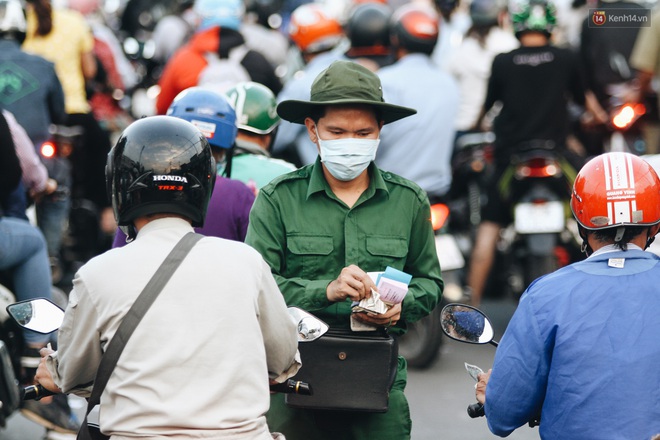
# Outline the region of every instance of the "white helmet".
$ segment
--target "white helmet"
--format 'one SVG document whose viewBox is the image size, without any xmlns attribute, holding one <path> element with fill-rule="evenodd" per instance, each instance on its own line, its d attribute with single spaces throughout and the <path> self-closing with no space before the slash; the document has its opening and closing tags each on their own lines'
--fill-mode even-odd
<svg viewBox="0 0 660 440">
<path fill-rule="evenodd" d="M 19 0 L 0 0 L 0 36 L 3 38 L 10 37 L 19 40 L 21 43 L 25 37 L 27 27 L 26 22 L 25 13 Z"/>
</svg>

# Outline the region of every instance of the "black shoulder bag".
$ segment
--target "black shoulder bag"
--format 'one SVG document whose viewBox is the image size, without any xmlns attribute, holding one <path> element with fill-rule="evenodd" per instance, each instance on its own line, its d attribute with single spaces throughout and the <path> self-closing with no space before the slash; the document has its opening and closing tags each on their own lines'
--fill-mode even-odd
<svg viewBox="0 0 660 440">
<path fill-rule="evenodd" d="M 147 284 L 125 316 L 102 357 L 95 379 L 91 395 L 88 399 L 88 404 L 85 418 L 77 436 L 77 440 L 107 440 L 111 438 L 101 433 L 98 425 L 94 423 L 87 424 L 90 412 L 100 403 L 100 397 L 125 346 L 140 321 L 190 250 L 203 236 L 190 231 L 181 239 L 166 258 Z"/>
<path fill-rule="evenodd" d="M 393 337 L 384 331 L 354 332 L 349 330 L 331 328 L 328 332 L 312 343 L 299 344 L 302 366 L 294 379 L 310 383 L 314 390 L 313 396 L 285 394 L 285 402 L 289 407 L 302 409 L 377 412 L 387 412 L 389 403 L 389 394 L 397 373 L 398 359 L 398 346 Z"/>
</svg>

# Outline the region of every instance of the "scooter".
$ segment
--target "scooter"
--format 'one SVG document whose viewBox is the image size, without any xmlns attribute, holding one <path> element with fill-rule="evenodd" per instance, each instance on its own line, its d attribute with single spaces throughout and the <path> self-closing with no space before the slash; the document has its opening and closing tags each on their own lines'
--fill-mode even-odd
<svg viewBox="0 0 660 440">
<path fill-rule="evenodd" d="M 630 103 L 625 101 L 623 97 L 625 96 L 630 85 L 627 83 L 608 85 L 608 91 L 610 95 L 609 103 L 610 113 L 610 120 L 607 128 L 610 133 L 610 136 L 606 144 L 607 151 L 616 152 L 629 152 L 637 155 L 646 153 L 646 147 L 640 125 L 636 122 L 646 114 L 646 106 L 642 103 Z"/>
<path fill-rule="evenodd" d="M 445 284 L 443 296 L 443 301 L 458 301 L 463 299 L 462 278 L 461 273 L 465 265 L 463 254 L 455 237 L 448 228 L 450 212 L 448 205 L 442 203 L 438 203 L 431 206 L 431 220 L 435 235 L 436 250 L 442 271 L 442 277 Z M 442 344 L 442 334 L 439 330 L 441 303 L 428 315 L 418 321 L 408 324 L 408 331 L 403 335 L 398 337 L 399 352 L 407 361 L 409 367 L 421 369 L 429 368 L 437 359 L 440 353 L 440 348 Z"/>
<path fill-rule="evenodd" d="M 76 186 L 75 181 L 76 174 L 81 174 L 85 168 L 81 142 L 84 131 L 82 126 L 66 126 L 53 124 L 50 128 L 51 138 L 40 146 L 40 153 L 45 163 L 61 164 L 62 174 L 58 179 L 58 188 L 55 193 L 46 197 L 59 198 L 70 198 L 70 208 L 65 220 L 64 231 L 58 255 L 51 255 L 51 266 L 54 285 L 68 286 L 73 276 L 79 267 L 93 257 L 108 249 L 111 243 L 111 238 L 104 236 L 100 226 L 100 210 L 97 205 L 82 194 L 80 185 Z"/>
<path fill-rule="evenodd" d="M 6 314 L 0 313 L 0 428 L 4 428 L 8 417 L 18 410 L 20 403 L 19 385 L 18 377 L 20 374 L 20 348 L 22 345 L 21 337 L 16 327 Z M 5 303 L 12 303 L 15 299 L 12 292 L 4 286 L 0 286 L 0 304 Z"/>
<path fill-rule="evenodd" d="M 481 211 L 486 199 L 486 187 L 494 171 L 494 146 L 495 136 L 493 132 L 476 132 L 462 135 L 456 139 L 454 154 L 452 158 L 452 183 L 449 195 L 449 203 L 452 214 L 450 222 L 451 229 L 467 239 L 470 247 L 464 251 L 464 255 L 468 255 L 475 238 L 476 230 L 481 222 Z"/>
<path fill-rule="evenodd" d="M 468 305 L 455 303 L 451 303 L 442 308 L 441 315 L 441 326 L 444 333 L 450 338 L 457 341 L 472 344 L 490 344 L 496 347 L 500 344 L 494 340 L 494 332 L 493 327 L 489 319 L 483 312 L 476 308 Z M 468 415 L 472 418 L 482 417 L 485 416 L 484 407 L 482 403 L 479 402 L 469 405 L 467 409 Z M 483 371 L 480 367 L 466 363 L 465 367 L 469 375 L 477 382 L 479 381 L 478 377 Z M 540 417 L 529 421 L 529 427 L 539 426 L 540 421 Z"/>
<path fill-rule="evenodd" d="M 501 180 L 500 190 L 504 198 L 510 200 L 513 207 L 513 222 L 502 231 L 498 245 L 498 258 L 504 267 L 498 272 L 506 276 L 504 283 L 517 301 L 527 286 L 537 278 L 575 261 L 581 258 L 579 235 L 576 222 L 571 218 L 568 206 L 570 199 L 572 180 L 567 168 L 555 151 L 553 142 L 540 140 L 528 143 L 516 155 L 512 156 L 510 167 Z"/>
<path fill-rule="evenodd" d="M 15 303 L 16 299 L 10 288 L 11 284 L 8 279 L 9 274 L 4 270 L 0 274 L 0 319 L 0 429 L 6 427 L 7 419 L 20 408 L 21 396 L 19 383 L 23 376 L 21 362 L 24 341 L 20 329 L 5 311 L 5 307 Z M 52 291 L 53 300 L 65 307 L 67 300 L 66 293 L 53 286 Z"/>
<path fill-rule="evenodd" d="M 47 335 L 57 330 L 62 323 L 64 316 L 64 310 L 50 300 L 43 298 L 32 299 L 11 304 L 6 307 L 7 312 L 16 324 L 23 328 Z M 326 323 L 305 311 L 296 307 L 289 307 L 288 312 L 293 322 L 297 325 L 298 333 L 298 342 L 310 342 L 320 338 L 328 331 L 329 327 Z M 269 386 L 271 391 L 282 393 L 292 393 L 304 395 L 313 395 L 312 387 L 308 383 L 289 379 L 287 381 Z M 55 394 L 38 384 L 28 386 L 21 389 L 17 387 L 13 388 L 12 395 L 17 401 L 33 399 L 37 400 Z"/>
</svg>

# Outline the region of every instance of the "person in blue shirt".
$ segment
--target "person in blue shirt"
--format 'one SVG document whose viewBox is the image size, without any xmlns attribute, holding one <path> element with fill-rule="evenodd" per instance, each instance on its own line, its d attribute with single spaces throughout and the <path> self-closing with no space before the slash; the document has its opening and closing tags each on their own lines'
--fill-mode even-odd
<svg viewBox="0 0 660 440">
<path fill-rule="evenodd" d="M 451 161 L 455 131 L 455 123 L 459 106 L 459 86 L 452 76 L 435 65 L 430 57 L 442 31 L 439 27 L 439 17 L 432 8 L 410 3 L 402 6 L 395 10 L 392 18 L 391 37 L 397 61 L 389 66 L 383 67 L 377 72 L 382 82 L 384 100 L 417 109 L 417 115 L 401 122 L 398 126 L 386 127 L 382 130 L 380 145 L 375 162 L 378 166 L 415 182 L 425 190 L 432 204 L 443 200 L 450 187 L 452 178 Z"/>
<path fill-rule="evenodd" d="M 333 62 L 344 57 L 340 49 L 345 39 L 344 31 L 338 19 L 333 15 L 330 6 L 314 3 L 305 3 L 295 8 L 291 14 L 288 30 L 289 37 L 299 54 L 303 66 L 288 79 L 277 96 L 277 101 L 280 102 L 291 99 L 307 99 L 312 84 L 317 75 Z M 281 121 L 278 128 L 278 133 L 273 142 L 272 149 L 273 155 L 293 163 L 297 166 L 307 165 L 313 163 L 318 155 L 316 146 L 311 142 L 304 126 L 286 121 Z"/>
<path fill-rule="evenodd" d="M 562 268 L 533 282 L 523 295 L 497 350 L 492 370 L 479 376 L 476 393 L 477 399 L 483 403 L 490 430 L 495 434 L 504 437 L 533 418 L 540 416 L 540 435 L 542 439 L 649 439 L 660 431 L 660 407 L 658 403 L 660 351 L 658 336 L 660 332 L 660 293 L 660 256 L 645 251 L 660 230 L 660 180 L 650 165 L 639 157 L 629 153 L 606 153 L 590 160 L 579 172 L 573 186 L 571 209 L 578 223 L 587 259 Z"/>
</svg>

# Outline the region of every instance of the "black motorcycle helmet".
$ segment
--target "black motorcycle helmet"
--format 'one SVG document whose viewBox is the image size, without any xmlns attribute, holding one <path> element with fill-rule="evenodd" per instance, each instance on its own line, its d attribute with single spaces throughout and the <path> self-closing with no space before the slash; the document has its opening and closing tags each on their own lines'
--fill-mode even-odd
<svg viewBox="0 0 660 440">
<path fill-rule="evenodd" d="M 498 24 L 499 16 L 505 9 L 505 6 L 501 0 L 472 0 L 469 7 L 469 12 L 472 23 L 475 26 L 494 26 Z"/>
<path fill-rule="evenodd" d="M 153 116 L 140 119 L 132 123 L 125 129 L 115 145 L 109 153 L 105 172 L 108 196 L 112 202 L 115 217 L 122 231 L 131 239 L 135 237 L 135 232 L 132 227 L 133 220 L 141 216 L 158 213 L 167 213 L 178 214 L 190 219 L 195 227 L 203 226 L 208 204 L 215 183 L 216 169 L 210 146 L 205 136 L 191 123 L 175 117 L 167 116 Z"/>
<path fill-rule="evenodd" d="M 439 18 L 437 13 L 429 7 L 415 4 L 407 4 L 397 9 L 392 16 L 391 25 L 391 34 L 392 42 L 395 47 L 400 47 L 414 53 L 422 53 L 431 55 L 436 45 L 439 35 Z"/>
<path fill-rule="evenodd" d="M 379 48 L 390 47 L 389 30 L 389 21 L 392 14 L 392 9 L 388 6 L 381 3 L 370 2 L 357 4 L 352 10 L 347 21 L 345 32 L 349 39 L 352 48 Z"/>
</svg>

